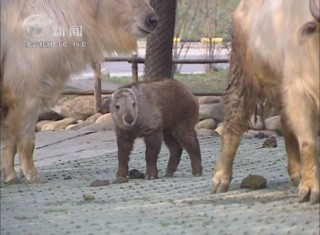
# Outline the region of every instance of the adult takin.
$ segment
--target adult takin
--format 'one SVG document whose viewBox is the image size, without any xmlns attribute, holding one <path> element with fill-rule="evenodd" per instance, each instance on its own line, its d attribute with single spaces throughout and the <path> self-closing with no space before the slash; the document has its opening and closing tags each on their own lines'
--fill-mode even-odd
<svg viewBox="0 0 320 235">
<path fill-rule="evenodd" d="M 35 125 L 39 114 L 43 107 L 52 105 L 71 74 L 79 73 L 89 65 L 95 65 L 100 62 L 105 54 L 120 53 L 130 53 L 137 50 L 137 38 L 145 36 L 152 32 L 157 24 L 157 19 L 153 10 L 145 0 L 24 0 L 1 0 L 1 54 L 0 58 L 1 70 L 1 113 L 4 114 L 1 118 L 1 177 L 3 181 L 10 184 L 19 182 L 14 167 L 14 159 L 17 152 L 19 153 L 21 172 L 28 182 L 39 183 L 46 182 L 46 178 L 38 172 L 34 164 L 33 155 L 35 144 Z"/>
<path fill-rule="evenodd" d="M 184 147 L 190 157 L 193 175 L 198 176 L 202 175 L 201 154 L 199 144 L 195 130 L 195 126 L 198 120 L 199 114 L 199 106 L 196 98 L 186 86 L 177 80 L 171 79 L 165 79 L 160 81 L 142 82 L 133 84 L 120 88 L 112 94 L 110 109 L 114 121 L 117 138 L 119 166 L 115 183 L 120 183 L 127 182 L 129 156 L 133 148 L 135 139 L 139 137 L 143 137 L 146 147 L 145 155 L 146 163 L 146 170 L 145 179 L 151 179 L 158 178 L 157 160 L 163 140 L 169 149 L 170 155 L 166 171 L 166 176 L 172 176 L 177 169 L 182 153 Z"/>
<path fill-rule="evenodd" d="M 239 145 L 242 133 L 248 128 L 248 120 L 254 112 L 257 103 L 267 101 L 280 110 L 286 149 L 288 157 L 288 172 L 294 186 L 299 186 L 299 201 L 309 201 L 313 203 L 319 202 L 319 173 L 318 164 L 319 144 L 317 134 L 319 127 L 319 51 L 320 11 L 315 1 L 287 0 L 268 1 L 260 0 L 242 0 L 235 12 L 233 20 L 234 25 L 231 57 L 229 75 L 229 83 L 224 97 L 225 109 L 224 129 L 222 135 L 222 144 L 219 157 L 213 178 L 213 193 L 227 192 L 232 176 L 232 167 L 236 152 Z"/>
</svg>

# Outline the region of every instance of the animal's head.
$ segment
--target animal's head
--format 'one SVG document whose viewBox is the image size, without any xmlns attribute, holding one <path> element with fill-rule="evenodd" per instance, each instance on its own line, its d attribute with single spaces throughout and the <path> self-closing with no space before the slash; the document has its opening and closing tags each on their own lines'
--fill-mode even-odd
<svg viewBox="0 0 320 235">
<path fill-rule="evenodd" d="M 298 39 L 300 44 L 304 44 L 310 36 L 312 34 L 316 32 L 320 33 L 319 32 L 320 14 L 320 9 L 317 5 L 315 0 L 309 0 L 309 6 L 311 15 L 313 16 L 315 20 L 313 21 L 306 22 L 300 29 L 298 33 Z"/>
<path fill-rule="evenodd" d="M 144 37 L 154 31 L 158 23 L 156 15 L 154 11 L 150 5 L 144 0 L 98 0 L 98 13 L 97 20 L 100 25 L 99 30 L 104 30 L 105 35 L 112 38 L 116 42 L 121 43 L 121 47 L 122 49 L 124 44 L 129 44 L 135 42 L 137 38 Z"/>
<path fill-rule="evenodd" d="M 113 119 L 115 123 L 119 128 L 124 129 L 129 129 L 134 126 L 138 118 L 138 101 L 136 96 L 132 89 L 126 88 L 121 88 L 112 94 L 110 107 L 110 111 L 112 114 Z"/>
</svg>

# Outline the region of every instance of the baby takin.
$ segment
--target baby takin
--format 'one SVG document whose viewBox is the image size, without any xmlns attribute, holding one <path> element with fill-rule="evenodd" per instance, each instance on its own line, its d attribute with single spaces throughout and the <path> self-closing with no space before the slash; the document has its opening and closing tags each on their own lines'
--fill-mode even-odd
<svg viewBox="0 0 320 235">
<path fill-rule="evenodd" d="M 134 142 L 136 138 L 143 138 L 146 146 L 145 156 L 146 162 L 146 170 L 145 179 L 153 179 L 158 178 L 157 160 L 163 140 L 169 149 L 170 155 L 166 171 L 166 176 L 173 176 L 180 162 L 183 148 L 186 150 L 190 157 L 193 175 L 198 176 L 202 175 L 201 155 L 199 144 L 195 130 L 195 124 L 197 123 L 199 114 L 199 106 L 197 100 L 186 86 L 177 80 L 171 79 L 165 79 L 160 81 L 145 82 L 141 82 L 133 84 L 120 88 L 112 94 L 110 108 L 115 126 L 117 138 L 118 152 L 118 160 L 119 162 L 117 176 L 115 183 L 122 183 L 127 182 L 129 156 L 133 148 Z"/>
</svg>

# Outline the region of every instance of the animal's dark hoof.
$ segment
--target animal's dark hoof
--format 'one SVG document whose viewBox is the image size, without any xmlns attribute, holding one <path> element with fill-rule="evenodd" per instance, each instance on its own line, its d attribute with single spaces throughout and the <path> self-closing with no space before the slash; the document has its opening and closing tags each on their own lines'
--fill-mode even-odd
<svg viewBox="0 0 320 235">
<path fill-rule="evenodd" d="M 117 179 L 116 179 L 111 183 L 116 184 L 127 183 L 128 182 L 128 178 L 126 177 L 117 177 Z"/>
<path fill-rule="evenodd" d="M 174 175 L 174 173 L 168 172 L 166 172 L 165 177 L 173 177 Z"/>
<path fill-rule="evenodd" d="M 145 179 L 146 180 L 151 180 L 158 179 L 158 176 L 150 176 L 146 174 Z"/>
</svg>

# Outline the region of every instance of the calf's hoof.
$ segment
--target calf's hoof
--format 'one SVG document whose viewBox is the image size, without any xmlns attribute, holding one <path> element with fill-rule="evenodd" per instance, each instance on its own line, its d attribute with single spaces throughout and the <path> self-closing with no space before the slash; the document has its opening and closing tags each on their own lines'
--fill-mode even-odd
<svg viewBox="0 0 320 235">
<path fill-rule="evenodd" d="M 174 173 L 173 172 L 169 172 L 167 171 L 165 175 L 165 177 L 173 177 L 174 175 Z"/>
<path fill-rule="evenodd" d="M 128 182 L 128 178 L 127 177 L 119 176 L 111 183 L 116 184 L 127 183 Z"/>
<path fill-rule="evenodd" d="M 197 169 L 192 170 L 192 175 L 197 177 L 198 176 L 202 176 L 202 166 L 201 166 Z"/>
<path fill-rule="evenodd" d="M 147 174 L 145 176 L 145 180 L 151 180 L 158 179 L 158 176 L 157 175 L 151 176 Z"/>
</svg>

